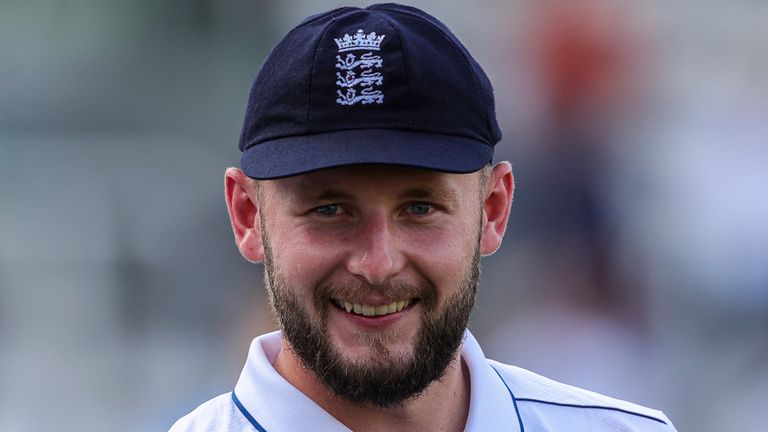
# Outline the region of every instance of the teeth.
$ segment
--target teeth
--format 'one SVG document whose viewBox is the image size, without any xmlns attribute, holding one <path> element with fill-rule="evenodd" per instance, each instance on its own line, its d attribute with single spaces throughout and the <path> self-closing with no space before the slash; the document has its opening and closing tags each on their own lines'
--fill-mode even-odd
<svg viewBox="0 0 768 432">
<path fill-rule="evenodd" d="M 412 303 L 410 299 L 408 300 L 402 300 L 383 305 L 374 306 L 337 300 L 334 302 L 349 313 L 353 313 L 365 316 L 380 316 L 401 311 Z"/>
</svg>

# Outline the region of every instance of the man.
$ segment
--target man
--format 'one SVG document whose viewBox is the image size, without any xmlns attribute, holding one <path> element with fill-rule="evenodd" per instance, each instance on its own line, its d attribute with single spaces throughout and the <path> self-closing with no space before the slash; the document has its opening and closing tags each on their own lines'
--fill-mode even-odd
<svg viewBox="0 0 768 432">
<path fill-rule="evenodd" d="M 491 165 L 494 144 L 500 140 L 491 86 L 484 72 L 450 31 L 435 18 L 415 8 L 386 3 L 365 9 L 343 8 L 307 18 L 273 49 L 253 84 L 240 143 L 242 170 L 231 168 L 225 174 L 227 204 L 237 246 L 247 261 L 264 262 L 266 286 L 282 331 L 255 338 L 235 391 L 208 401 L 172 426 L 171 431 L 547 431 L 673 431 L 673 427 L 663 413 L 560 384 L 520 369 L 485 359 L 480 347 L 466 328 L 478 285 L 480 256 L 495 253 L 505 232 L 513 191 L 512 167 L 506 162 Z"/>
</svg>

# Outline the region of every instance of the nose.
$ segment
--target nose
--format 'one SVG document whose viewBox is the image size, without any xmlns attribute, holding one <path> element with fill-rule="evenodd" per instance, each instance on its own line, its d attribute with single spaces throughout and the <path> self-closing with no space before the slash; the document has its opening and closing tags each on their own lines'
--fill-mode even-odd
<svg viewBox="0 0 768 432">
<path fill-rule="evenodd" d="M 385 283 L 404 269 L 407 260 L 402 250 L 393 226 L 386 216 L 375 216 L 361 223 L 360 228 L 356 233 L 347 262 L 347 270 L 372 285 L 380 285 Z"/>
</svg>

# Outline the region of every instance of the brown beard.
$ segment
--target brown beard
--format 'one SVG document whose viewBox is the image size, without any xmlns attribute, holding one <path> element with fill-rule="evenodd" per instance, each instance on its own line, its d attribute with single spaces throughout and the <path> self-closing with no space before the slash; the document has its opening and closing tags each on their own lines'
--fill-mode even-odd
<svg viewBox="0 0 768 432">
<path fill-rule="evenodd" d="M 265 281 L 272 307 L 282 330 L 282 335 L 301 362 L 331 393 L 352 403 L 382 407 L 400 406 L 409 399 L 418 397 L 429 385 L 442 377 L 459 349 L 474 305 L 480 276 L 479 238 L 472 258 L 457 292 L 450 297 L 441 310 L 436 307 L 437 291 L 431 283 L 420 286 L 397 284 L 376 288 L 386 298 L 418 298 L 423 310 L 422 325 L 416 338 L 412 354 L 396 355 L 388 350 L 388 341 L 399 336 L 391 332 L 384 332 L 368 337 L 372 353 L 365 362 L 345 360 L 327 336 L 327 311 L 332 298 L 348 298 L 356 293 L 363 293 L 370 288 L 363 285 L 341 286 L 337 285 L 319 286 L 314 295 L 314 305 L 321 318 L 317 323 L 291 293 L 275 264 L 265 225 L 262 220 L 262 237 L 265 253 Z"/>
</svg>

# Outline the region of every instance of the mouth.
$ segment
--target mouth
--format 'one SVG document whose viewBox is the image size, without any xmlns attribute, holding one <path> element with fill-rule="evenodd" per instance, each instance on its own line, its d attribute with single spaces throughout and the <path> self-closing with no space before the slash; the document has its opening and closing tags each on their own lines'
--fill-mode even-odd
<svg viewBox="0 0 768 432">
<path fill-rule="evenodd" d="M 379 316 L 383 316 L 399 312 L 409 307 L 419 300 L 415 298 L 411 299 L 407 299 L 395 301 L 387 304 L 374 305 L 350 302 L 338 299 L 332 299 L 332 303 L 347 313 L 357 315 L 369 317 Z"/>
</svg>

